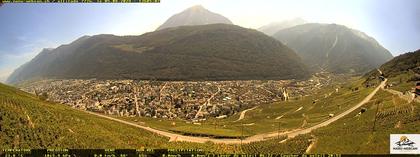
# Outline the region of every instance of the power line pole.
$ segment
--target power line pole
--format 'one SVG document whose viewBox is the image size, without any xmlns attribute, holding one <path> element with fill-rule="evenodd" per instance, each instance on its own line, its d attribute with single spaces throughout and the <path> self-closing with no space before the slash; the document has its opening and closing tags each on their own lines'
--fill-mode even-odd
<svg viewBox="0 0 420 157">
<path fill-rule="evenodd" d="M 376 131 L 375 130 L 375 127 L 377 118 L 378 110 L 379 110 L 379 106 L 380 102 L 378 102 L 376 103 L 377 107 L 375 115 L 374 124 L 373 125 L 372 132 Z"/>
<path fill-rule="evenodd" d="M 280 120 L 278 123 L 278 139 L 280 139 Z"/>
<path fill-rule="evenodd" d="M 242 147 L 243 133 L 243 123 L 241 121 L 241 139 L 240 137 L 241 143 L 241 149 L 242 151 Z"/>
</svg>

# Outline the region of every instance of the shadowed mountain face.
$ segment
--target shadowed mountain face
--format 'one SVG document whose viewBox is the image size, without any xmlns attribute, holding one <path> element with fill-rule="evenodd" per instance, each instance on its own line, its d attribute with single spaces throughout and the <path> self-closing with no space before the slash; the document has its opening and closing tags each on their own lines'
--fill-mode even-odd
<svg viewBox="0 0 420 157">
<path fill-rule="evenodd" d="M 299 54 L 303 60 L 311 69 L 316 71 L 325 70 L 336 73 L 364 73 L 377 67 L 389 60 L 393 57 L 389 51 L 384 48 L 374 39 L 359 31 L 351 29 L 341 25 L 331 24 L 305 24 L 278 31 L 273 36 L 289 47 L 295 50 L 295 52 Z"/>
<path fill-rule="evenodd" d="M 90 37 L 83 37 L 68 45 L 63 45 L 53 50 L 44 50 L 32 60 L 19 68 L 7 79 L 10 84 L 26 80 L 50 78 L 66 79 L 75 78 L 122 79 L 148 79 L 171 80 L 226 80 L 249 79 L 302 79 L 307 78 L 308 74 L 306 67 L 296 53 L 278 41 L 258 31 L 233 25 L 221 24 L 211 24 L 213 25 L 190 26 L 171 28 L 144 34 L 140 36 L 128 36 L 98 35 Z"/>
<path fill-rule="evenodd" d="M 182 26 L 193 25 L 203 25 L 220 23 L 227 24 L 232 24 L 232 22 L 228 19 L 220 14 L 214 13 L 206 9 L 200 5 L 198 5 L 189 8 L 180 13 L 174 15 L 170 17 L 167 21 L 157 28 L 157 30 L 165 29 L 166 28 Z"/>
<path fill-rule="evenodd" d="M 258 30 L 270 36 L 274 34 L 280 30 L 292 27 L 298 25 L 305 24 L 306 22 L 306 21 L 300 18 L 294 18 L 296 19 L 286 20 L 284 21 L 271 23 L 267 25 L 261 26 L 263 27 L 258 28 Z"/>
</svg>

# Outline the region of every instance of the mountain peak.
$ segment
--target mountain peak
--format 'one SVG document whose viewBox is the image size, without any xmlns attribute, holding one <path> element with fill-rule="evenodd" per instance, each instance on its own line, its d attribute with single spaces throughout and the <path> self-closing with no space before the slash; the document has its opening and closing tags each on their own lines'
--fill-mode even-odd
<svg viewBox="0 0 420 157">
<path fill-rule="evenodd" d="M 230 20 L 223 16 L 219 14 L 210 11 L 205 8 L 201 5 L 196 5 L 186 9 L 185 10 L 170 17 L 167 21 L 157 28 L 157 30 L 165 29 L 166 28 L 182 26 L 189 25 L 202 25 L 213 24 L 217 23 L 232 24 Z"/>
<path fill-rule="evenodd" d="M 199 4 L 197 5 L 195 5 L 185 10 L 208 10 L 201 5 Z"/>
</svg>

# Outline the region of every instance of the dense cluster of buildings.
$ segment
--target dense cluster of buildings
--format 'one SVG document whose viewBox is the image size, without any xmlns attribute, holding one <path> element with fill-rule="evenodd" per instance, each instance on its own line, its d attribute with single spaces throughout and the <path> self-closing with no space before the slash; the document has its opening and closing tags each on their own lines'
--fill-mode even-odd
<svg viewBox="0 0 420 157">
<path fill-rule="evenodd" d="M 178 118 L 189 120 L 203 120 L 209 116 L 216 117 L 226 117 L 247 108 L 260 104 L 293 99 L 303 96 L 309 91 L 321 84 L 321 79 L 303 81 L 285 80 L 273 81 L 269 80 L 231 81 L 154 81 L 132 80 L 97 80 L 93 79 L 89 80 L 71 79 L 73 80 L 45 80 L 32 83 L 21 88 L 26 91 L 39 95 L 41 93 L 48 96 L 48 100 L 69 105 L 75 108 L 109 114 L 123 116 L 138 116 L 169 119 Z"/>
</svg>

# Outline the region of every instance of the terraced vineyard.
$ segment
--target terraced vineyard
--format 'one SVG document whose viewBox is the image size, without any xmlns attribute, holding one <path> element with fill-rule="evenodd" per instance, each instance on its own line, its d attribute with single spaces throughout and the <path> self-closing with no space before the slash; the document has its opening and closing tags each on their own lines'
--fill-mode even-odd
<svg viewBox="0 0 420 157">
<path fill-rule="evenodd" d="M 310 144 L 311 142 L 310 143 L 311 136 L 309 135 L 299 135 L 294 138 L 286 140 L 286 137 L 283 136 L 278 138 L 272 139 L 262 142 L 254 142 L 247 144 L 243 145 L 241 149 L 243 153 L 252 154 L 258 154 L 262 152 L 266 153 L 275 154 L 296 153 L 301 154 L 305 153 L 305 151 Z"/>
<path fill-rule="evenodd" d="M 133 148 L 148 147 L 157 148 L 167 143 L 168 139 L 149 132 L 139 130 L 139 129 L 112 121 L 96 117 L 60 104 L 51 103 L 43 101 L 32 95 L 20 91 L 14 88 L 1 84 L 0 85 L 0 148 Z"/>
<path fill-rule="evenodd" d="M 210 142 L 204 143 L 174 142 L 167 142 L 169 139 L 157 135 L 134 127 L 91 115 L 71 108 L 64 105 L 52 103 L 41 100 L 37 97 L 8 86 L 0 84 L 0 137 L 3 140 L 0 141 L 1 149 L 6 148 L 139 148 L 143 147 L 152 148 L 181 148 L 200 149 L 204 151 L 218 153 L 257 153 L 263 150 L 272 153 L 283 153 L 287 152 L 294 153 L 303 153 L 310 143 L 311 136 L 307 135 L 302 135 L 286 140 L 284 136 L 265 141 L 249 143 L 250 144 L 215 144 Z"/>
<path fill-rule="evenodd" d="M 329 152 L 344 153 L 389 154 L 389 134 L 420 133 L 420 104 L 415 102 L 407 103 L 408 102 L 400 103 L 403 101 L 395 101 L 393 95 L 385 91 L 380 90 L 371 101 L 363 106 L 367 111 L 360 115 L 358 110 L 328 126 L 315 131 L 314 134 L 317 139 L 317 141 L 312 152 L 310 153 L 325 153 Z"/>
<path fill-rule="evenodd" d="M 35 96 L 1 84 L 0 89 L 0 142 L 1 148 L 139 148 L 143 147 L 154 148 L 183 148 L 200 149 L 207 152 L 224 153 L 257 153 L 263 151 L 269 153 L 303 153 L 312 145 L 311 153 L 326 153 L 330 152 L 339 153 L 387 153 L 389 145 L 388 137 L 390 133 L 407 133 L 420 132 L 420 103 L 408 103 L 404 100 L 385 91 L 380 90 L 371 101 L 363 106 L 367 111 L 359 115 L 360 109 L 326 127 L 321 128 L 312 133 L 298 136 L 286 140 L 285 136 L 268 140 L 243 144 L 215 144 L 210 142 L 202 143 L 176 142 L 168 142 L 169 139 L 131 126 L 94 116 L 71 108 L 64 105 L 46 102 Z M 355 79 L 350 83 L 332 86 L 322 89 L 316 94 L 291 101 L 264 105 L 246 113 L 244 119 L 237 121 L 237 116 L 230 117 L 225 119 L 211 119 L 199 125 L 188 123 L 181 120 L 169 121 L 128 117 L 122 119 L 135 122 L 143 125 L 155 127 L 162 130 L 175 128 L 184 133 L 188 130 L 193 133 L 200 131 L 203 135 L 207 134 L 213 137 L 217 135 L 222 137 L 228 134 L 234 138 L 238 138 L 261 132 L 278 131 L 284 131 L 289 129 L 309 127 L 327 119 L 330 113 L 337 114 L 350 107 L 365 97 L 373 88 L 363 86 L 361 79 Z M 222 131 L 229 128 L 232 132 Z"/>
</svg>

